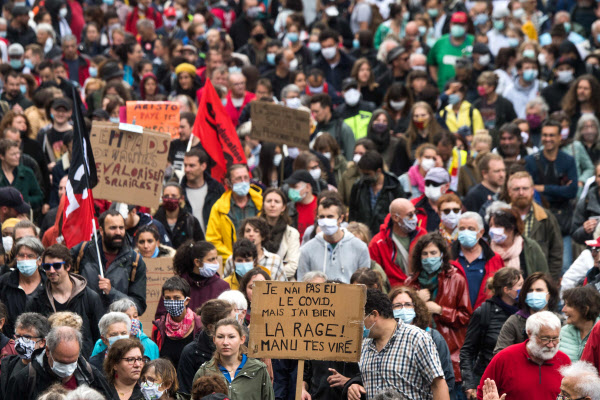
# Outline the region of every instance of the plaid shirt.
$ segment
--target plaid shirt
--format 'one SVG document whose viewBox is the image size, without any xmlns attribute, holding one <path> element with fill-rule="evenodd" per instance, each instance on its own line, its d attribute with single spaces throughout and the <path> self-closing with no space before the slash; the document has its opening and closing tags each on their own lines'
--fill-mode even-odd
<svg viewBox="0 0 600 400">
<path fill-rule="evenodd" d="M 444 378 L 444 374 L 436 347 L 429 334 L 417 327 L 400 322 L 391 338 L 381 351 L 377 351 L 374 340 L 370 338 L 363 340 L 361 358 L 359 363 L 363 384 L 367 394 L 367 399 L 371 399 L 381 390 L 392 389 L 403 395 L 405 399 L 418 400 L 433 400 L 431 385 L 434 379 L 438 377 Z"/>
<path fill-rule="evenodd" d="M 274 253 L 269 252 L 263 248 L 263 257 L 259 260 L 257 264 L 263 267 L 268 270 L 272 280 L 287 281 L 284 269 L 282 260 L 280 256 Z M 235 272 L 235 264 L 233 260 L 233 256 L 230 256 L 226 261 L 224 269 L 224 277 L 228 276 Z"/>
<path fill-rule="evenodd" d="M 524 235 L 522 236 L 529 237 L 531 231 L 534 218 L 533 206 L 532 204 L 529 211 L 526 215 L 523 221 L 524 223 Z"/>
</svg>

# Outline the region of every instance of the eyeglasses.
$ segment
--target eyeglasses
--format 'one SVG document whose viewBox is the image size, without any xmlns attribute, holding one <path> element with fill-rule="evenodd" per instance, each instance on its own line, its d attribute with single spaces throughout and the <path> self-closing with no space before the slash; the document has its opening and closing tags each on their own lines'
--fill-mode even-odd
<svg viewBox="0 0 600 400">
<path fill-rule="evenodd" d="M 141 364 L 144 364 L 144 359 L 141 357 L 129 357 L 127 358 L 122 358 L 122 360 L 125 360 L 129 365 L 133 365 L 137 362 Z"/>
<path fill-rule="evenodd" d="M 405 303 L 394 303 L 393 306 L 394 309 L 413 308 L 414 308 L 414 304 L 412 302 L 409 302 Z"/>
<path fill-rule="evenodd" d="M 546 345 L 552 342 L 553 344 L 557 344 L 560 342 L 560 338 L 558 337 L 553 338 L 543 337 L 538 337 L 538 338 L 543 345 Z"/>
<path fill-rule="evenodd" d="M 453 214 L 457 214 L 462 210 L 459 208 L 449 208 L 447 209 L 441 210 L 442 213 L 446 215 L 447 215 L 451 212 L 455 213 Z"/>
<path fill-rule="evenodd" d="M 594 254 L 599 252 L 600 251 L 600 247 L 594 247 L 590 249 L 591 253 Z"/>
<path fill-rule="evenodd" d="M 44 263 L 43 262 L 42 267 L 45 271 L 49 271 L 52 267 L 53 268 L 56 270 L 58 270 L 62 268 L 65 263 L 64 261 L 62 262 L 48 263 Z"/>
</svg>

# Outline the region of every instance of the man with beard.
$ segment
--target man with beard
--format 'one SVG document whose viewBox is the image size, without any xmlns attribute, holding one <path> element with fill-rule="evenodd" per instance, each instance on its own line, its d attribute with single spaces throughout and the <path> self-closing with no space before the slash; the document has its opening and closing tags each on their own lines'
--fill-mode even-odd
<svg viewBox="0 0 600 400">
<path fill-rule="evenodd" d="M 113 302 L 122 298 L 128 297 L 135 302 L 140 315 L 146 310 L 146 266 L 139 253 L 135 252 L 127 243 L 125 239 L 125 222 L 118 210 L 107 210 L 99 216 L 99 242 L 97 245 L 93 238 L 90 242 L 83 242 L 71 249 L 71 254 L 74 260 L 74 272 L 79 274 L 85 278 L 88 286 L 100 294 L 105 310 Z M 98 246 L 102 263 L 99 264 L 96 246 Z M 102 268 L 102 275 L 99 273 Z"/>
<path fill-rule="evenodd" d="M 559 371 L 560 367 L 571 364 L 569 357 L 558 349 L 560 337 L 561 322 L 555 314 L 549 311 L 540 311 L 527 318 L 526 329 L 529 339 L 524 342 L 510 346 L 498 353 L 492 360 L 486 369 L 477 390 L 477 396 L 479 400 L 483 399 L 483 383 L 489 378 L 495 381 L 498 388 L 498 393 L 506 393 L 508 399 L 548 400 L 557 398 L 560 391 L 562 377 Z"/>
<path fill-rule="evenodd" d="M 511 201 L 511 206 L 517 210 L 523 219 L 524 225 L 524 236 L 534 240 L 539 244 L 546 257 L 551 275 L 556 279 L 560 278 L 561 273 L 563 253 L 562 242 L 562 237 L 558 223 L 555 216 L 548 210 L 539 205 L 533 201 L 534 193 L 533 184 L 533 180 L 530 174 L 524 171 L 520 171 L 513 174 L 508 178 L 507 187 L 507 191 Z"/>
<path fill-rule="evenodd" d="M 493 150 L 493 153 L 499 154 L 503 159 L 505 163 L 507 172 L 513 164 L 519 162 L 526 157 L 530 153 L 530 149 L 527 148 L 523 142 L 523 138 L 521 134 L 521 131 L 517 125 L 513 123 L 506 123 L 500 127 L 499 134 L 499 146 Z"/>
</svg>

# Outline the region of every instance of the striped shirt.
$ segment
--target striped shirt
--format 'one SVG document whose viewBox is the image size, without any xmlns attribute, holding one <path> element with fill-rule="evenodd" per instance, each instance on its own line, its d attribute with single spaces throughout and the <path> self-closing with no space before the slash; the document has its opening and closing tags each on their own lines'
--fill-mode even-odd
<svg viewBox="0 0 600 400">
<path fill-rule="evenodd" d="M 367 394 L 367 399 L 370 399 L 382 390 L 393 389 L 407 399 L 416 400 L 433 400 L 431 385 L 434 379 L 438 377 L 444 378 L 444 374 L 436 347 L 430 335 L 418 327 L 399 322 L 395 332 L 381 351 L 377 350 L 374 340 L 370 338 L 363 340 L 361 358 L 359 363 L 363 384 Z"/>
</svg>

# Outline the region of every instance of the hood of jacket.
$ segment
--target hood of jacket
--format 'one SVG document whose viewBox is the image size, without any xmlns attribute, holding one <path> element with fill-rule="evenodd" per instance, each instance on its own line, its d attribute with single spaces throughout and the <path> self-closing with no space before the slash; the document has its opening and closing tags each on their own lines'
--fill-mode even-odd
<svg viewBox="0 0 600 400">
<path fill-rule="evenodd" d="M 75 274 L 69 274 L 69 277 L 73 285 L 71 293 L 67 301 L 67 305 L 68 304 L 77 297 L 86 289 L 87 285 L 87 280 L 83 277 L 79 275 Z M 46 293 L 49 301 L 54 311 L 56 311 L 55 304 L 52 292 L 52 287 L 51 283 L 48 279 L 45 284 L 46 289 Z"/>
</svg>

